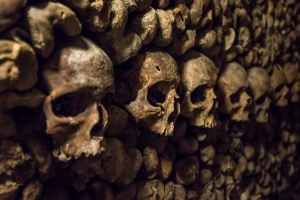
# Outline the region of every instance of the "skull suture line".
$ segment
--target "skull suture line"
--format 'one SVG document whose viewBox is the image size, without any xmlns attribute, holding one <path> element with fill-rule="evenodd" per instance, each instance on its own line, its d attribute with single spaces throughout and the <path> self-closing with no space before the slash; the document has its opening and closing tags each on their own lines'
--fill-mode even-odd
<svg viewBox="0 0 300 200">
<path fill-rule="evenodd" d="M 179 100 L 176 90 L 180 80 L 177 68 L 177 63 L 169 54 L 158 48 L 152 47 L 148 47 L 143 50 L 135 57 L 131 61 L 132 68 L 125 72 L 126 81 L 131 83 L 133 86 L 134 96 L 125 108 L 135 117 L 139 120 L 139 124 L 143 127 L 158 134 L 167 136 L 173 134 L 174 124 L 180 110 L 178 99 Z"/>
<path fill-rule="evenodd" d="M 237 121 L 247 121 L 249 112 L 248 110 L 252 100 L 246 92 L 247 87 L 248 89 L 249 83 L 247 79 L 247 74 L 245 70 L 239 63 L 235 62 L 231 62 L 224 66 L 221 72 L 218 82 L 218 91 L 219 93 L 218 98 L 219 106 L 219 110 L 223 113 L 230 116 L 232 120 Z"/>
<path fill-rule="evenodd" d="M 188 123 L 195 126 L 207 128 L 211 128 L 215 126 L 216 122 L 213 113 L 217 106 L 216 96 L 213 88 L 216 83 L 218 70 L 214 64 L 209 58 L 202 54 L 198 52 L 190 50 L 183 56 L 178 60 L 179 71 L 180 71 L 183 94 L 183 100 L 181 104 L 181 114 L 187 118 Z"/>
<path fill-rule="evenodd" d="M 48 95 L 45 100 L 43 107 L 47 120 L 47 128 L 46 132 L 53 137 L 56 147 L 53 153 L 57 157 L 62 161 L 70 160 L 72 157 L 77 158 L 84 154 L 87 156 L 101 153 L 104 149 L 104 144 L 103 132 L 106 127 L 108 115 L 104 103 L 114 90 L 114 79 L 113 66 L 107 55 L 97 46 L 89 40 L 83 37 L 65 38 L 58 42 L 57 47 L 54 52 L 45 62 L 43 66 L 43 78 L 48 91 Z"/>
<path fill-rule="evenodd" d="M 252 98 L 252 103 L 250 107 L 250 112 L 251 114 L 257 122 L 264 123 L 268 121 L 268 112 L 267 114 L 270 105 L 271 99 L 270 101 L 269 95 L 271 92 L 271 82 L 270 78 L 265 69 L 264 69 L 260 67 L 253 67 L 248 70 L 247 70 L 249 85 L 248 91 Z"/>
</svg>

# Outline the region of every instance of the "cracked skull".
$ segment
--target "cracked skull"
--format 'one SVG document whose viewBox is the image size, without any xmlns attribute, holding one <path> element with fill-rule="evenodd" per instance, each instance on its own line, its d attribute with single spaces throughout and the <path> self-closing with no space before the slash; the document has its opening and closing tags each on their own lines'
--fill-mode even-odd
<svg viewBox="0 0 300 200">
<path fill-rule="evenodd" d="M 178 64 L 181 78 L 182 89 L 183 95 L 183 100 L 181 104 L 181 114 L 187 118 L 189 124 L 200 127 L 211 128 L 215 126 L 216 122 L 213 114 L 217 106 L 216 96 L 213 88 L 216 83 L 218 70 L 214 64 L 209 58 L 202 54 L 198 52 L 191 50 L 186 54 L 178 60 Z"/>
<path fill-rule="evenodd" d="M 231 62 L 224 66 L 221 72 L 218 82 L 218 91 L 220 95 L 218 95 L 219 109 L 223 114 L 230 115 L 231 119 L 235 121 L 247 121 L 248 119 L 249 112 L 248 110 L 252 100 L 246 92 L 247 87 L 248 89 L 249 83 L 247 79 L 247 74 L 245 70 L 239 63 L 235 62 Z"/>
<path fill-rule="evenodd" d="M 247 72 L 248 76 L 249 86 L 248 90 L 253 100 L 251 105 L 250 112 L 251 114 L 257 122 L 264 123 L 268 121 L 268 114 L 267 112 L 269 108 L 270 104 L 271 101 L 269 97 L 271 90 L 271 83 L 270 78 L 265 69 L 264 69 L 260 67 L 252 67 L 254 68 L 250 68 Z"/>
<path fill-rule="evenodd" d="M 99 154 L 105 149 L 105 141 L 103 137 L 103 132 L 106 127 L 107 121 L 107 107 L 109 103 L 109 98 L 114 90 L 113 78 L 114 80 L 113 66 L 107 55 L 97 46 L 89 40 L 83 37 L 77 37 L 75 38 L 65 38 L 57 43 L 58 46 L 50 57 L 45 62 L 43 66 L 43 78 L 48 94 L 44 102 L 43 107 L 47 122 L 47 134 L 51 135 L 55 144 L 54 155 L 62 161 L 66 161 L 72 158 L 77 158 L 84 154 L 86 156 Z"/>
<path fill-rule="evenodd" d="M 179 113 L 180 109 L 178 100 L 179 98 L 176 91 L 179 84 L 179 75 L 177 69 L 177 63 L 169 54 L 158 48 L 152 47 L 148 47 L 143 50 L 135 57 L 130 62 L 132 67 L 123 75 L 127 78 L 124 81 L 131 84 L 131 89 L 126 91 L 134 91 L 128 103 L 125 107 L 134 117 L 138 119 L 139 124 L 146 129 L 161 135 L 170 135 L 173 133 L 174 123 Z"/>
</svg>

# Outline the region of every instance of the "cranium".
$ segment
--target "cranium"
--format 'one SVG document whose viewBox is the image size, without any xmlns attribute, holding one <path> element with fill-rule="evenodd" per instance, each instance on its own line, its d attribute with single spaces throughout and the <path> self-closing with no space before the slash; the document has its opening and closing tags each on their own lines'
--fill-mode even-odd
<svg viewBox="0 0 300 200">
<path fill-rule="evenodd" d="M 268 121 L 268 115 L 267 111 L 269 107 L 271 101 L 269 97 L 268 97 L 271 91 L 271 83 L 270 78 L 265 69 L 264 69 L 260 67 L 252 67 L 254 68 L 250 68 L 247 72 L 248 76 L 249 86 L 248 90 L 250 95 L 251 95 L 253 102 L 252 101 L 250 112 L 253 117 L 257 122 L 264 123 Z"/>
<path fill-rule="evenodd" d="M 286 78 L 287 82 L 289 86 L 289 90 L 288 97 L 291 102 L 298 102 L 299 100 L 300 85 L 299 70 L 299 66 L 298 62 L 293 63 L 287 62 L 283 67 L 284 74 Z"/>
<path fill-rule="evenodd" d="M 181 104 L 181 114 L 186 117 L 189 124 L 200 127 L 211 128 L 215 126 L 216 122 L 213 115 L 213 112 L 217 106 L 216 97 L 213 88 L 216 83 L 217 79 L 217 69 L 213 62 L 209 58 L 202 54 L 198 52 L 192 50 L 189 51 L 183 56 L 178 60 L 178 64 L 181 78 L 182 89 L 184 94 L 183 101 Z"/>
<path fill-rule="evenodd" d="M 287 105 L 288 104 L 287 95 L 289 90 L 286 84 L 287 84 L 287 81 L 282 68 L 280 65 L 275 65 L 273 66 L 272 66 L 270 74 L 271 81 L 271 85 L 273 90 L 271 95 L 271 99 L 273 103 L 277 106 L 281 106 L 282 107 Z"/>
<path fill-rule="evenodd" d="M 43 63 L 43 77 L 48 94 L 44 102 L 43 107 L 47 120 L 47 128 L 46 132 L 53 137 L 56 148 L 54 150 L 54 155 L 63 161 L 71 159 L 72 157 L 77 158 L 83 154 L 87 156 L 99 154 L 104 150 L 103 144 L 103 132 L 106 127 L 107 121 L 107 112 L 104 102 L 113 91 L 113 84 L 114 76 L 112 63 L 106 54 L 97 46 L 89 40 L 83 37 L 77 37 L 75 38 L 64 38 L 57 43 L 58 46 L 50 57 Z"/>
<path fill-rule="evenodd" d="M 173 133 L 174 123 L 179 113 L 179 103 L 178 101 L 179 97 L 176 92 L 179 82 L 179 75 L 177 69 L 177 63 L 169 54 L 159 48 L 151 47 L 147 47 L 130 61 L 131 68 L 122 73 L 123 75 L 123 80 L 120 84 L 128 84 L 126 89 L 128 93 L 133 92 L 126 103 L 125 107 L 134 117 L 138 119 L 141 126 L 151 131 L 161 135 L 170 135 Z M 117 94 L 118 101 L 120 99 Z M 124 95 L 122 95 L 122 99 L 124 99 Z"/>
<path fill-rule="evenodd" d="M 220 95 L 218 96 L 219 106 L 220 111 L 225 114 L 230 116 L 232 120 L 239 121 L 244 121 L 248 120 L 248 113 L 249 115 L 248 109 L 251 103 L 251 98 L 246 92 L 247 87 L 248 89 L 249 83 L 247 79 L 247 74 L 245 70 L 239 63 L 235 62 L 231 62 L 224 66 L 221 72 L 218 82 L 218 91 Z"/>
</svg>

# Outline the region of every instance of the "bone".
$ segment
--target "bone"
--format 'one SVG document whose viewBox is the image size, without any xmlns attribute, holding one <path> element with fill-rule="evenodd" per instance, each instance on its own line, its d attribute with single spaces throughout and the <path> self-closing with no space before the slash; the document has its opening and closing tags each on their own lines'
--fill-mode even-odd
<svg viewBox="0 0 300 200">
<path fill-rule="evenodd" d="M 213 164 L 213 160 L 215 155 L 215 151 L 214 146 L 210 145 L 202 147 L 200 145 L 200 149 L 199 154 L 200 152 L 199 158 L 200 156 L 200 161 L 206 164 L 207 165 L 211 165 Z"/>
<path fill-rule="evenodd" d="M 0 145 L 0 152 L 1 163 L 0 161 L 1 168 L 0 172 L 1 176 L 5 178 L 5 183 L 1 184 L 2 190 L 1 192 L 3 196 L 8 195 L 9 198 L 14 194 L 19 186 L 21 186 L 30 180 L 34 176 L 36 168 L 33 158 L 27 153 L 25 153 L 23 148 L 17 143 L 10 140 L 1 140 Z"/>
<path fill-rule="evenodd" d="M 197 178 L 199 174 L 199 162 L 196 156 L 187 156 L 182 159 L 175 162 L 174 173 L 175 178 L 177 183 L 184 185 L 188 185 L 194 182 Z"/>
<path fill-rule="evenodd" d="M 199 30 L 198 31 L 204 28 L 204 27 L 208 27 L 211 26 L 213 19 L 213 15 L 212 17 L 213 13 L 212 10 L 208 9 L 207 10 L 203 12 L 202 17 L 199 22 L 199 23 L 196 28 L 198 28 L 195 30 Z"/>
<path fill-rule="evenodd" d="M 104 176 L 106 181 L 110 183 L 114 182 L 115 181 L 119 178 L 120 178 L 124 171 L 125 167 L 125 151 L 123 145 L 119 140 L 114 138 L 109 138 L 111 139 L 107 139 L 107 146 L 106 150 L 101 156 L 102 164 L 101 164 L 105 172 Z"/>
<path fill-rule="evenodd" d="M 37 164 L 38 170 L 39 175 L 43 181 L 48 179 L 54 175 L 56 169 L 55 166 L 53 155 L 52 155 L 50 147 L 46 144 L 46 142 L 45 138 L 30 136 L 26 138 L 26 143 L 25 143 L 27 148 L 35 160 Z M 41 184 L 37 179 L 33 184 Z"/>
<path fill-rule="evenodd" d="M 200 170 L 199 177 L 201 185 L 205 185 L 209 183 L 212 179 L 213 174 L 211 170 L 212 169 L 206 168 L 204 168 Z"/>
<path fill-rule="evenodd" d="M 172 35 L 173 29 L 172 25 L 175 19 L 174 18 L 171 11 L 170 10 L 166 10 L 156 9 L 157 18 L 158 22 L 158 29 L 155 37 L 153 41 L 154 44 L 160 47 L 165 47 L 169 45 L 172 41 Z"/>
<path fill-rule="evenodd" d="M 73 157 L 77 158 L 83 154 L 87 155 L 95 155 L 99 154 L 105 150 L 105 143 L 103 133 L 107 125 L 107 109 L 105 105 L 100 101 L 114 92 L 114 80 L 112 63 L 106 54 L 101 49 L 88 39 L 81 37 L 68 38 L 58 43 L 54 53 L 43 63 L 43 81 L 47 91 L 47 95 L 43 105 L 43 109 L 45 113 L 47 121 L 47 134 L 51 135 L 55 141 L 54 155 L 62 161 L 68 161 Z M 73 74 L 71 81 L 68 75 L 63 72 L 66 70 Z M 76 98 L 77 102 L 70 104 L 68 102 L 70 98 Z M 76 58 L 83 52 L 86 56 L 79 60 Z M 56 60 L 61 60 L 59 65 L 56 64 Z M 84 66 L 90 66 L 88 69 Z M 71 128 L 73 131 L 69 132 Z"/>
<path fill-rule="evenodd" d="M 163 200 L 169 200 L 174 199 L 175 193 L 175 184 L 171 181 L 169 181 L 165 183 L 164 186 L 164 195 Z"/>
<path fill-rule="evenodd" d="M 12 199 L 16 198 L 19 191 L 19 184 L 16 183 L 11 181 L 6 181 L 5 183 L 0 185 L 0 197 L 5 200 Z"/>
<path fill-rule="evenodd" d="M 130 148 L 125 150 L 125 166 L 123 171 L 121 175 L 114 181 L 114 185 L 118 186 L 119 187 L 126 187 L 134 181 L 142 165 L 142 154 L 137 149 L 133 148 Z"/>
<path fill-rule="evenodd" d="M 128 28 L 136 33 L 141 38 L 143 46 L 144 45 L 146 45 L 150 43 L 155 37 L 157 31 L 158 25 L 157 17 L 155 9 L 154 10 L 151 6 L 141 13 L 138 13 L 133 16 L 129 20 L 127 24 Z"/>
<path fill-rule="evenodd" d="M 110 28 L 103 32 L 94 32 L 93 34 L 95 38 L 96 43 L 106 52 L 112 61 L 115 65 L 123 63 L 131 57 L 135 56 L 142 47 L 142 40 L 138 35 L 126 28 L 126 24 L 128 19 L 128 12 L 126 7 L 123 1 L 119 0 L 112 0 L 109 5 L 109 9 L 111 10 L 110 16 L 112 16 L 108 25 Z"/>
<path fill-rule="evenodd" d="M 184 138 L 179 141 L 178 142 L 175 146 L 176 146 L 176 149 L 179 154 L 191 154 L 195 153 L 198 149 L 199 145 L 197 140 L 193 137 L 188 136 Z"/>
<path fill-rule="evenodd" d="M 169 54 L 156 47 L 149 47 L 144 49 L 133 59 L 131 61 L 132 68 L 124 73 L 124 80 L 129 81 L 134 83 L 133 88 L 123 88 L 132 94 L 133 99 L 131 99 L 129 104 L 124 106 L 128 112 L 138 119 L 138 122 L 141 127 L 161 135 L 168 136 L 172 135 L 175 121 L 180 112 L 179 97 L 176 90 L 179 85 L 179 75 L 177 69 L 177 63 Z M 146 77 L 151 73 L 151 77 L 143 79 L 144 78 L 139 79 L 138 76 Z"/>
<path fill-rule="evenodd" d="M 156 8 L 160 9 L 164 9 L 168 7 L 170 3 L 170 0 L 153 0 L 153 4 L 152 5 Z"/>
<path fill-rule="evenodd" d="M 63 173 L 63 176 L 67 179 L 69 183 L 68 184 L 73 187 L 76 191 L 77 193 L 82 192 L 87 189 L 89 180 L 96 175 L 102 178 L 103 180 L 108 178 L 107 177 L 103 167 L 101 165 L 102 161 L 100 156 L 96 156 L 94 157 L 83 157 L 80 159 L 78 159 L 70 165 L 70 167 L 66 169 Z M 84 192 L 83 195 L 87 195 Z"/>
<path fill-rule="evenodd" d="M 190 49 L 194 46 L 195 42 L 196 33 L 195 30 L 188 29 L 182 33 L 179 33 L 173 32 L 172 36 L 172 40 L 171 44 L 165 49 L 173 56 L 176 57 L 180 56 L 184 54 Z"/>
<path fill-rule="evenodd" d="M 234 171 L 236 167 L 236 165 L 233 159 L 228 155 L 227 155 L 223 157 L 216 157 L 216 161 L 216 163 L 220 163 L 220 168 L 223 174 L 232 174 Z M 217 158 L 221 158 L 221 160 L 218 160 Z"/>
<path fill-rule="evenodd" d="M 232 139 L 230 143 L 229 149 L 228 150 L 230 154 L 233 158 L 238 159 L 242 156 L 243 150 L 243 145 L 242 141 L 238 138 L 232 138 Z"/>
<path fill-rule="evenodd" d="M 70 6 L 71 8 L 75 10 L 76 13 L 83 25 L 87 28 L 92 31 L 102 32 L 103 31 L 108 27 L 109 23 L 109 15 L 111 14 L 111 10 L 109 6 L 110 2 L 111 1 L 102 1 L 104 0 L 93 2 L 87 1 L 83 1 L 65 0 L 66 4 Z M 125 4 L 129 7 L 131 5 Z"/>
<path fill-rule="evenodd" d="M 255 155 L 255 148 L 254 150 L 253 146 L 249 145 L 245 145 L 243 150 L 245 158 L 248 160 L 253 160 Z"/>
<path fill-rule="evenodd" d="M 0 27 L 0 72 L 0 107 L 0 143 L 5 143 L 2 154 L 8 155 L 2 160 L 5 166 L 1 175 L 0 199 L 151 199 L 271 199 L 276 197 L 280 199 L 297 199 L 299 188 L 298 171 L 299 115 L 299 56 L 297 43 L 300 31 L 299 20 L 300 4 L 294 0 L 283 1 L 217 0 L 138 0 L 96 0 L 63 0 L 63 4 L 41 0 L 29 0 L 15 7 L 11 6 L 6 12 L 13 12 L 11 24 Z M 195 111 L 185 106 L 188 92 L 195 93 L 195 88 L 186 89 L 185 81 L 203 84 L 204 71 L 191 70 L 187 76 L 182 69 L 192 66 L 203 67 L 200 58 L 207 59 L 208 78 L 212 84 L 203 90 L 198 91 L 200 102 L 211 101 Z M 72 24 L 79 25 L 70 32 L 77 32 L 76 36 L 64 33 Z M 34 35 L 37 23 L 41 34 Z M 71 24 L 67 23 L 66 15 L 74 20 Z M 16 151 L 15 144 L 20 145 L 22 152 Z M 22 160 L 25 154 L 26 159 L 15 165 L 15 160 Z M 95 41 L 103 50 L 90 41 Z M 117 92 L 114 96 L 114 83 Z"/>
<path fill-rule="evenodd" d="M 10 29 L 7 35 L 7 39 L 0 41 L 2 47 L 0 51 L 1 55 L 0 59 L 1 61 L 0 70 L 2 74 L 0 80 L 1 84 L 0 88 L 0 92 L 6 91 L 10 90 L 15 89 L 19 91 L 24 91 L 31 88 L 36 84 L 38 77 L 37 78 L 38 63 L 36 55 L 32 47 L 25 42 L 21 39 L 21 35 L 26 34 L 20 29 L 14 28 L 16 29 Z"/>
<path fill-rule="evenodd" d="M 231 194 L 236 186 L 234 180 L 232 176 L 226 176 L 225 181 L 225 198 L 226 200 L 230 200 L 231 199 L 231 195 L 233 194 Z"/>
<path fill-rule="evenodd" d="M 150 147 L 145 147 L 142 154 L 143 158 L 143 162 L 142 167 L 144 172 L 144 176 L 149 179 L 153 179 L 157 174 L 158 169 L 159 165 L 159 159 L 157 153 L 157 152 L 154 148 Z"/>
<path fill-rule="evenodd" d="M 220 189 L 221 188 L 223 187 L 225 181 L 225 177 L 223 173 L 221 172 L 219 168 L 215 169 L 215 170 L 213 174 L 213 179 L 215 187 L 216 188 Z"/>
<path fill-rule="evenodd" d="M 176 1 L 175 2 L 175 6 L 176 7 L 172 8 L 172 12 L 174 19 L 174 23 L 173 28 L 174 26 L 174 31 L 180 33 L 184 32 L 189 22 L 190 16 L 189 10 L 184 0 L 178 0 Z"/>
<path fill-rule="evenodd" d="M 271 79 L 271 85 L 273 90 L 272 93 L 271 97 L 272 103 L 273 103 L 277 106 L 278 106 L 282 107 L 287 105 L 288 103 L 287 96 L 288 90 L 289 92 L 287 85 L 287 81 L 282 68 L 280 65 L 276 65 L 272 67 L 272 70 L 270 75 Z"/>
<path fill-rule="evenodd" d="M 1 1 L 0 22 L 0 32 L 1 32 L 8 28 L 17 22 L 21 15 L 21 11 L 23 7 L 27 4 L 27 0 L 23 0 L 19 1 L 15 0 L 7 2 L 8 1 L 3 0 Z"/>
<path fill-rule="evenodd" d="M 190 22 L 189 26 L 193 26 L 192 27 L 196 26 L 199 22 L 202 16 L 204 3 L 203 2 L 202 0 L 191 0 L 193 1 L 189 4 L 188 5 L 190 17 Z"/>
<path fill-rule="evenodd" d="M 185 187 L 179 184 L 175 184 L 175 188 L 174 197 L 175 200 L 185 199 L 186 197 L 186 189 L 184 188 Z"/>
<path fill-rule="evenodd" d="M 214 85 L 216 84 L 217 78 L 217 74 L 218 70 L 214 64 L 209 58 L 202 54 L 198 52 L 189 50 L 187 54 L 178 59 L 178 65 L 180 73 L 181 79 L 182 90 L 184 96 L 181 105 L 181 114 L 186 117 L 188 123 L 194 126 L 206 128 L 211 128 L 215 126 L 216 122 L 214 118 L 214 111 L 217 107 L 216 96 L 213 90 Z M 204 74 L 201 78 L 196 77 L 198 73 Z"/>
<path fill-rule="evenodd" d="M 289 101 L 294 102 L 298 102 L 299 100 L 299 96 L 300 84 L 298 75 L 299 73 L 299 65 L 296 63 L 292 63 L 288 62 L 284 64 L 283 69 L 284 75 L 286 79 L 287 83 L 287 85 L 290 85 L 288 96 Z"/>
<path fill-rule="evenodd" d="M 140 200 L 147 198 L 159 199 L 163 199 L 164 195 L 164 187 L 163 183 L 159 180 L 157 179 L 153 179 L 155 180 L 145 181 L 141 181 L 137 183 L 137 193 L 135 199 Z"/>
<path fill-rule="evenodd" d="M 27 31 L 29 32 L 31 41 L 35 49 L 40 56 L 44 57 L 48 57 L 53 51 L 55 46 L 54 29 L 58 29 L 66 35 L 69 36 L 75 36 L 80 34 L 82 28 L 81 24 L 77 18 L 75 13 L 70 9 L 62 4 L 58 3 L 48 2 L 44 2 L 46 3 L 41 3 L 35 6 L 28 6 L 25 11 L 24 16 Z"/>
<path fill-rule="evenodd" d="M 153 0 L 142 0 L 137 3 L 138 6 L 136 11 L 139 12 L 141 12 L 145 10 L 151 5 Z"/>
<path fill-rule="evenodd" d="M 104 133 L 106 137 L 114 137 L 119 136 L 124 133 L 125 128 L 127 124 L 128 116 L 128 115 L 125 110 L 122 109 L 116 106 L 111 106 L 109 110 L 109 114 L 107 128 Z M 118 124 L 118 126 L 115 125 Z"/>
<path fill-rule="evenodd" d="M 250 96 L 245 92 L 249 85 L 247 78 L 247 74 L 243 67 L 239 63 L 233 62 L 224 66 L 221 72 L 218 82 L 218 94 L 220 95 L 218 100 L 219 102 L 219 110 L 223 113 L 230 116 L 231 119 L 235 121 L 244 121 L 248 120 L 248 116 L 249 112 L 247 110 L 252 102 Z"/>
<path fill-rule="evenodd" d="M 0 110 L 2 110 L 3 111 L 12 109 L 18 107 L 18 106 L 22 106 L 31 108 L 35 108 L 41 105 L 46 95 L 36 88 L 33 88 L 26 91 L 18 92 L 12 91 L 4 92 L 0 94 L 0 105 L 1 103 Z"/>
<path fill-rule="evenodd" d="M 171 173 L 173 169 L 173 162 L 172 160 L 167 154 L 163 153 L 159 156 L 159 164 L 157 172 L 157 174 L 160 180 L 164 181 L 164 180 L 168 179 L 171 174 Z"/>
<path fill-rule="evenodd" d="M 223 44 L 223 49 L 224 51 L 228 51 L 234 44 L 234 42 L 236 38 L 236 33 L 234 29 L 230 28 L 229 28 L 227 32 L 225 32 Z"/>
<path fill-rule="evenodd" d="M 217 34 L 215 30 L 210 29 L 206 29 L 196 34 L 195 42 L 195 46 L 200 48 L 203 49 L 207 49 L 211 48 L 215 45 L 217 44 Z"/>
<path fill-rule="evenodd" d="M 269 76 L 264 68 L 254 67 L 247 71 L 249 84 L 249 92 L 251 96 L 253 101 L 251 105 L 250 112 L 253 118 L 258 122 L 262 123 L 266 123 L 268 120 L 268 111 L 271 100 L 270 100 L 269 96 L 271 92 L 271 81 Z"/>
<path fill-rule="evenodd" d="M 42 193 L 43 186 L 42 185 L 41 181 L 38 179 L 36 178 L 32 180 L 27 184 L 26 185 L 24 190 L 23 188 L 22 195 L 22 199 L 27 200 L 31 200 L 29 199 L 35 200 L 39 199 L 41 197 Z"/>
</svg>

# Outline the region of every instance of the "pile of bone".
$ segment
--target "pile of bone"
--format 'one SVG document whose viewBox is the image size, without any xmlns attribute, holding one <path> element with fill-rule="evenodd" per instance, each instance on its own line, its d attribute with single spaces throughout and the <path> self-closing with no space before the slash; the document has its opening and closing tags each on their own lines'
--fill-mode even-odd
<svg viewBox="0 0 300 200">
<path fill-rule="evenodd" d="M 300 188 L 300 155 L 298 147 L 300 142 L 300 107 L 299 103 L 300 87 L 300 3 L 294 0 L 83 0 L 0 0 L 0 200 L 23 199 L 29 200 L 42 199 L 70 199 L 141 200 L 148 199 L 175 200 L 284 199 L 298 199 Z"/>
</svg>

